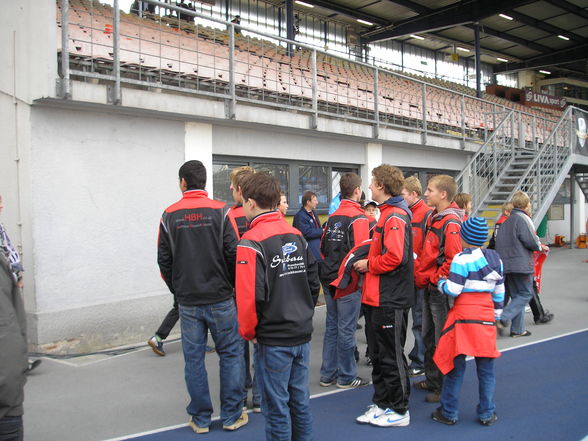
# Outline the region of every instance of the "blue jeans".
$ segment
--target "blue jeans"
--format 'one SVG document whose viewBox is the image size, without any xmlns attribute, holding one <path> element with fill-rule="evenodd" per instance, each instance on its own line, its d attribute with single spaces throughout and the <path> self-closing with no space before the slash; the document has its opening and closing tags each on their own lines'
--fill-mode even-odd
<svg viewBox="0 0 588 441">
<path fill-rule="evenodd" d="M 23 421 L 22 416 L 6 416 L 0 419 L 0 441 L 23 441 L 24 437 L 23 433 Z"/>
<path fill-rule="evenodd" d="M 257 377 L 254 366 L 254 372 L 252 377 L 250 369 L 247 369 L 247 365 L 249 364 L 250 357 L 247 355 L 244 358 L 244 365 L 243 369 L 245 381 L 244 396 L 243 400 L 245 405 L 247 398 L 248 394 L 247 390 L 248 386 L 248 381 L 251 386 L 252 390 L 252 398 L 253 406 L 259 405 L 261 401 Z M 249 346 L 250 342 L 246 340 L 243 340 L 244 344 L 244 350 L 245 354 L 249 353 Z M 254 361 L 255 359 L 255 352 L 257 352 L 257 344 L 253 344 L 254 352 Z"/>
<path fill-rule="evenodd" d="M 448 304 L 447 295 L 443 294 L 433 285 L 429 285 L 426 289 L 423 301 L 423 309 L 422 332 L 425 348 L 425 369 L 426 379 L 430 386 L 433 392 L 440 393 L 443 381 L 443 376 L 434 362 L 433 358 L 442 330 L 447 318 L 448 308 Z"/>
<path fill-rule="evenodd" d="M 182 336 L 182 344 L 185 362 L 185 380 L 191 400 L 187 408 L 188 414 L 192 416 L 192 420 L 200 427 L 208 427 L 211 422 L 212 408 L 204 359 L 206 348 L 208 330 L 210 330 L 219 359 L 220 379 L 221 419 L 223 425 L 232 425 L 240 416 L 242 411 L 244 383 L 243 374 L 243 345 L 242 340 L 238 333 L 238 326 L 235 299 L 229 299 L 217 303 L 199 306 L 179 306 Z"/>
<path fill-rule="evenodd" d="M 475 357 L 479 386 L 479 403 L 477 407 L 477 411 L 478 417 L 482 420 L 486 420 L 492 417 L 495 411 L 494 395 L 495 389 L 494 358 L 479 357 Z M 458 355 L 454 360 L 454 369 L 447 374 L 444 379 L 440 402 L 442 407 L 442 412 L 445 417 L 454 420 L 458 420 L 459 395 L 463 380 L 466 366 L 465 355 Z"/>
<path fill-rule="evenodd" d="M 290 347 L 280 346 L 270 346 L 257 343 L 258 349 L 255 354 L 255 367 L 262 399 L 261 408 L 266 421 L 266 441 L 313 441 L 312 423 L 312 415 L 310 410 L 309 377 L 310 351 L 310 343 Z"/>
<path fill-rule="evenodd" d="M 501 317 L 503 319 L 511 320 L 511 333 L 522 334 L 525 330 L 525 308 L 533 296 L 533 274 L 509 273 L 506 276 L 506 289 L 509 294 L 511 299 L 508 305 L 503 309 Z"/>
<path fill-rule="evenodd" d="M 424 369 L 425 346 L 422 334 L 422 318 L 423 314 L 422 309 L 423 307 L 424 289 L 415 289 L 415 305 L 411 308 L 413 324 L 412 325 L 412 332 L 414 336 L 414 347 L 410 352 L 408 357 L 411 360 L 409 368 L 416 369 Z"/>
<path fill-rule="evenodd" d="M 334 301 L 332 294 L 324 294 L 327 309 L 325 331 L 323 346 L 322 361 L 320 372 L 320 381 L 329 382 L 336 379 L 339 384 L 347 384 L 353 381 L 357 376 L 357 366 L 355 358 L 356 339 L 355 335 L 361 306 L 361 291 L 357 291 Z"/>
</svg>

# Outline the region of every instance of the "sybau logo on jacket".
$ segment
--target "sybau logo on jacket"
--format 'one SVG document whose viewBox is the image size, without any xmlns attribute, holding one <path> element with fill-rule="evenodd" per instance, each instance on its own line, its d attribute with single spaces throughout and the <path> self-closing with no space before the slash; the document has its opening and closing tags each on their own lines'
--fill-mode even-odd
<svg viewBox="0 0 588 441">
<path fill-rule="evenodd" d="M 342 229 L 342 222 L 337 222 L 331 225 L 327 225 L 326 231 L 326 235 L 325 236 L 331 241 L 335 241 L 339 242 L 343 240 L 344 237 L 344 233 Z"/>
<path fill-rule="evenodd" d="M 270 266 L 273 270 L 281 265 L 283 273 L 279 277 L 295 272 L 306 271 L 304 257 L 301 255 L 292 255 L 298 251 L 298 245 L 294 242 L 288 242 L 282 246 L 282 254 L 273 256 Z"/>
</svg>

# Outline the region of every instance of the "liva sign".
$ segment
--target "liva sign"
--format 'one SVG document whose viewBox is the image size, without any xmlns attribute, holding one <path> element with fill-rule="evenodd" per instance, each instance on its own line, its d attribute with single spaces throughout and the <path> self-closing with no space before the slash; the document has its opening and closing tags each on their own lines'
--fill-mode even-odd
<svg viewBox="0 0 588 441">
<path fill-rule="evenodd" d="M 552 96 L 550 95 L 535 92 L 531 90 L 526 90 L 523 95 L 524 99 L 524 104 L 529 105 L 553 108 L 561 109 L 565 107 L 567 103 L 565 97 Z"/>
</svg>

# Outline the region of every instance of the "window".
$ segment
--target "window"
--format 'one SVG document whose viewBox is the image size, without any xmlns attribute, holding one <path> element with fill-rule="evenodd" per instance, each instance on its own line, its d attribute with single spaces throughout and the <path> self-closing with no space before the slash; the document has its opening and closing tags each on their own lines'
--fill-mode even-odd
<svg viewBox="0 0 588 441">
<path fill-rule="evenodd" d="M 320 214 L 326 214 L 333 196 L 339 192 L 339 180 L 342 173 L 349 172 L 359 173 L 359 166 L 353 166 L 337 164 L 326 164 L 266 159 L 255 161 L 248 161 L 238 157 L 214 156 L 213 161 L 213 168 L 214 198 L 232 204 L 233 200 L 230 189 L 230 180 L 229 176 L 232 169 L 241 166 L 248 165 L 253 167 L 258 171 L 264 171 L 270 173 L 278 179 L 282 190 L 286 195 L 290 206 L 288 214 L 294 214 L 300 207 L 302 195 L 307 190 L 313 191 L 317 196 L 319 203 L 317 210 Z M 365 183 L 366 190 L 369 183 Z"/>
</svg>

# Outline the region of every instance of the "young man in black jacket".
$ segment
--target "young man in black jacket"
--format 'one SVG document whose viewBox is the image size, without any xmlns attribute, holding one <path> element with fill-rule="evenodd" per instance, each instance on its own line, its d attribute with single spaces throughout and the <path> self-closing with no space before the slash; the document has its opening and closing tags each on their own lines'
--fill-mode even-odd
<svg viewBox="0 0 588 441">
<path fill-rule="evenodd" d="M 258 345 L 255 363 L 255 369 L 261 394 L 261 408 L 266 420 L 266 440 L 295 439 L 299 441 L 312 441 L 312 418 L 309 402 L 309 368 L 310 346 L 314 308 L 313 295 L 318 295 L 320 288 L 316 263 L 306 241 L 299 231 L 289 225 L 276 208 L 280 200 L 280 188 L 277 179 L 265 173 L 258 173 L 248 178 L 242 185 L 243 205 L 247 217 L 250 221 L 250 229 L 243 236 L 237 248 L 236 286 L 240 335 L 247 340 L 251 340 Z"/>
<path fill-rule="evenodd" d="M 224 430 L 235 430 L 248 423 L 247 413 L 242 412 L 243 378 L 243 345 L 238 333 L 236 309 L 233 286 L 237 237 L 227 216 L 228 208 L 225 203 L 210 199 L 205 191 L 206 169 L 200 161 L 187 161 L 179 170 L 180 186 L 183 198 L 166 209 L 160 223 L 158 243 L 158 262 L 162 277 L 178 301 L 181 324 L 182 344 L 185 361 L 185 379 L 191 400 L 187 408 L 190 418 L 189 425 L 197 433 L 208 433 L 213 410 L 209 392 L 204 361 L 208 330 L 210 330 L 220 361 L 221 405 L 221 419 Z"/>
</svg>

